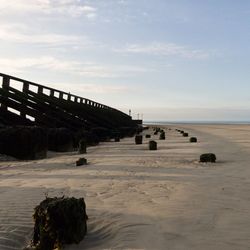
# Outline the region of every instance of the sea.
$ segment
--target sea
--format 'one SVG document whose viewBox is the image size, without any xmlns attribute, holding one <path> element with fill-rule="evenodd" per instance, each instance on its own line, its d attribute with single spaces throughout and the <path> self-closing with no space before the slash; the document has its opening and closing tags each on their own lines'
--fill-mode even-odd
<svg viewBox="0 0 250 250">
<path fill-rule="evenodd" d="M 195 125 L 250 125 L 250 121 L 143 121 L 143 124 L 146 125 L 173 125 L 177 124 L 190 125 L 194 124 Z"/>
</svg>

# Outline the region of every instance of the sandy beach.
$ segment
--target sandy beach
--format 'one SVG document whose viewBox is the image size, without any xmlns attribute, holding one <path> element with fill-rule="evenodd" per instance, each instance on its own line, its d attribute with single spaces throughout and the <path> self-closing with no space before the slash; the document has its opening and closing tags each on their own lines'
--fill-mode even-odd
<svg viewBox="0 0 250 250">
<path fill-rule="evenodd" d="M 9 159 L 1 159 L 0 166 L 0 250 L 21 249 L 27 245 L 32 237 L 33 223 L 32 217 L 34 207 L 47 196 L 64 196 L 84 197 L 87 205 L 88 223 L 88 233 L 85 239 L 78 245 L 65 246 L 66 250 L 95 249 L 132 249 L 207 250 L 240 250 L 249 249 L 250 245 L 250 144 L 250 125 L 170 125 L 171 130 L 166 132 L 166 140 L 158 140 L 159 136 L 152 136 L 158 143 L 158 151 L 149 151 L 147 144 L 150 139 L 144 139 L 143 145 L 135 145 L 134 138 L 127 138 L 117 142 L 110 142 L 102 143 L 98 146 L 88 148 L 88 154 L 84 155 L 90 163 L 86 166 L 76 167 L 75 162 L 80 156 L 76 153 L 50 153 L 47 159 L 32 161 L 17 161 Z M 214 152 L 218 160 L 216 164 L 199 162 L 200 153 Z M 184 129 L 189 135 L 198 137 L 198 143 L 189 143 L 188 139 L 176 132 L 175 128 Z M 143 132 L 153 134 L 152 130 Z"/>
</svg>

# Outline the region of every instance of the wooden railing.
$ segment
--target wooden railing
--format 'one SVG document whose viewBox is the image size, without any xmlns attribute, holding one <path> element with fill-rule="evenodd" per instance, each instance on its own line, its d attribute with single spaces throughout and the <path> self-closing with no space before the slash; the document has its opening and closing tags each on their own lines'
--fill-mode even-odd
<svg viewBox="0 0 250 250">
<path fill-rule="evenodd" d="M 39 125 L 43 124 L 46 126 L 57 126 L 80 127 L 87 124 L 101 125 L 103 122 L 107 127 L 109 126 L 113 127 L 118 125 L 122 126 L 124 122 L 126 125 L 131 124 L 132 120 L 130 116 L 118 110 L 103 104 L 69 93 L 32 82 L 8 75 L 0 73 L 0 80 L 2 77 L 2 85 L 0 81 L 0 96 L 1 112 L 7 112 L 11 111 L 20 116 L 21 119 L 32 119 L 30 120 Z"/>
</svg>

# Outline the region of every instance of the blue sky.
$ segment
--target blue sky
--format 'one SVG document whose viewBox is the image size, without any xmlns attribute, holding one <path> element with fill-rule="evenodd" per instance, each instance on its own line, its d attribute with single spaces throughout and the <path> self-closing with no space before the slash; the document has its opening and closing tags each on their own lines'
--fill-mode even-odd
<svg viewBox="0 0 250 250">
<path fill-rule="evenodd" d="M 133 0 L 0 0 L 0 71 L 49 86 L 58 88 L 120 109 L 127 113 L 130 108 L 134 117 L 139 113 L 147 120 L 250 120 L 250 10 L 250 0 L 242 0 Z"/>
</svg>

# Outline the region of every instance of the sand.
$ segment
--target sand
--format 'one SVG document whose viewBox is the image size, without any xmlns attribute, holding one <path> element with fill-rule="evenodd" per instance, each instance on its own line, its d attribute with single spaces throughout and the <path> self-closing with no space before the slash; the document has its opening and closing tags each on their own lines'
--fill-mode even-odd
<svg viewBox="0 0 250 250">
<path fill-rule="evenodd" d="M 75 153 L 49 153 L 48 159 L 33 161 L 16 161 L 11 158 L 1 158 L 0 167 L 0 250 L 21 249 L 28 244 L 32 234 L 33 224 L 32 217 L 33 209 L 46 195 L 53 196 L 67 196 L 84 197 L 87 205 L 88 221 L 88 236 L 78 245 L 65 246 L 65 250 L 96 249 L 184 249 L 210 250 L 250 249 L 250 125 L 172 125 L 168 127 L 184 129 L 192 136 L 197 136 L 199 143 L 189 143 L 188 138 L 184 138 L 174 130 L 167 131 L 165 141 L 159 141 L 157 136 L 152 137 L 158 141 L 158 151 L 147 151 L 147 142 L 151 139 L 144 139 L 143 145 L 134 145 L 134 138 L 127 138 L 117 142 L 107 142 L 95 147 L 88 148 L 88 154 L 84 155 L 90 163 L 86 166 L 75 167 L 75 162 L 80 156 Z M 200 153 L 213 152 L 217 155 L 218 162 L 214 164 L 199 163 Z"/>
</svg>

